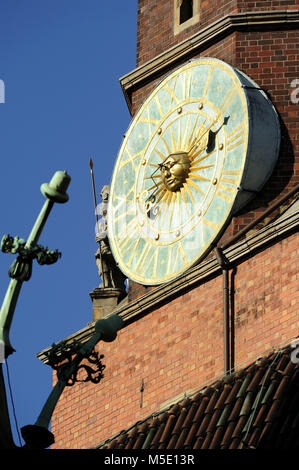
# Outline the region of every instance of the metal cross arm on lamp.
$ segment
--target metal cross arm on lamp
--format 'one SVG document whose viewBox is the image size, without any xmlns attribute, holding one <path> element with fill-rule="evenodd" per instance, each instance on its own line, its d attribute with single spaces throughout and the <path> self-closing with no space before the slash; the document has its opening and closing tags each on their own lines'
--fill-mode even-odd
<svg viewBox="0 0 299 470">
<path fill-rule="evenodd" d="M 103 376 L 102 371 L 104 367 L 99 360 L 91 361 L 98 364 L 98 370 L 92 370 L 87 366 L 80 366 L 82 360 L 97 356 L 94 349 L 99 341 L 112 342 L 117 336 L 117 332 L 123 327 L 123 321 L 121 317 L 115 314 L 105 319 L 98 320 L 95 324 L 95 332 L 91 338 L 84 344 L 77 342 L 74 349 L 68 349 L 65 355 L 63 346 L 60 350 L 58 355 L 50 365 L 57 370 L 58 381 L 52 390 L 40 414 L 34 425 L 28 425 L 21 428 L 22 436 L 26 444 L 24 447 L 34 449 L 45 449 L 55 442 L 54 436 L 48 429 L 56 405 L 65 387 L 75 383 L 78 371 L 80 367 L 84 367 L 88 375 L 84 381 L 90 380 L 97 384 Z M 92 372 L 98 372 L 98 379 L 94 381 L 91 377 Z M 54 366 L 57 360 L 62 364 L 58 367 Z M 63 362 L 67 355 L 69 358 L 68 362 Z M 71 359 L 75 350 L 76 352 L 75 356 Z M 50 359 L 51 351 L 48 356 Z M 100 355 L 100 359 L 104 356 Z"/>
<path fill-rule="evenodd" d="M 57 250 L 51 251 L 41 245 L 37 245 L 38 240 L 52 208 L 55 203 L 64 203 L 68 201 L 69 197 L 66 192 L 71 179 L 69 175 L 64 171 L 57 171 L 54 175 L 49 183 L 45 183 L 41 185 L 41 192 L 47 198 L 39 214 L 26 242 L 22 239 L 6 235 L 2 238 L 1 247 L 2 251 L 7 253 L 18 254 L 18 258 L 13 263 L 9 270 L 9 276 L 12 278 L 9 284 L 0 312 L 0 341 L 4 342 L 5 350 L 5 359 L 14 352 L 9 339 L 9 332 L 20 290 L 23 282 L 29 280 L 31 275 L 33 259 L 37 259 L 39 264 L 53 264 L 61 255 Z"/>
</svg>

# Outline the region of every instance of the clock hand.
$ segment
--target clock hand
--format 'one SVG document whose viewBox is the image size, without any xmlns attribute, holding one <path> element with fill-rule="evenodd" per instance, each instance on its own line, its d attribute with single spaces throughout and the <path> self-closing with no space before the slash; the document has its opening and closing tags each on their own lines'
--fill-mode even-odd
<svg viewBox="0 0 299 470">
<path fill-rule="evenodd" d="M 215 117 L 213 121 L 210 125 L 195 141 L 191 148 L 189 149 L 188 154 L 195 148 L 193 147 L 197 147 L 199 143 L 202 139 L 211 129 L 213 125 L 217 122 L 219 115 Z M 206 146 L 201 149 L 200 148 L 200 152 L 206 148 Z M 200 125 L 202 126 L 205 124 L 206 120 Z"/>
<path fill-rule="evenodd" d="M 162 171 L 163 165 L 164 167 L 166 161 L 167 161 L 170 156 L 168 156 L 164 161 L 163 163 L 158 164 L 158 168 L 155 169 L 151 175 L 151 178 L 155 186 L 155 188 L 151 193 L 144 201 L 146 203 L 152 199 L 154 197 L 155 199 L 155 193 L 159 188 L 154 179 L 154 177 L 155 173 L 159 170 Z M 152 202 L 154 202 L 153 200 Z"/>
<path fill-rule="evenodd" d="M 207 134 L 211 129 L 213 125 L 217 122 L 221 114 L 220 112 L 213 120 L 213 121 L 210 125 L 203 133 L 200 137 L 196 139 L 196 140 L 190 149 L 189 148 L 188 155 L 194 148 L 194 147 L 198 146 L 198 143 L 202 140 L 203 136 Z M 229 116 L 223 119 L 223 122 L 217 131 L 217 132 L 214 133 L 215 136 L 219 131 L 223 125 L 226 125 L 229 118 Z M 207 147 L 209 146 L 209 142 L 205 147 L 201 148 L 199 152 L 200 153 Z M 204 124 L 206 120 L 205 120 L 203 124 L 202 125 Z"/>
<path fill-rule="evenodd" d="M 147 203 L 153 196 L 155 192 L 159 189 L 158 186 L 155 181 L 154 178 L 155 173 L 157 172 L 160 167 L 160 163 L 158 168 L 151 174 L 151 178 L 155 186 L 155 188 L 150 195 L 146 198 L 144 202 Z"/>
</svg>

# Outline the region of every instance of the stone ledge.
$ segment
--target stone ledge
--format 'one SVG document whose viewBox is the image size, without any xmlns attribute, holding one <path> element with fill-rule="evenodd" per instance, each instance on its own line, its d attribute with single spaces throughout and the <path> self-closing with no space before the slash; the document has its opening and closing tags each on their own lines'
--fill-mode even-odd
<svg viewBox="0 0 299 470">
<path fill-rule="evenodd" d="M 174 280 L 166 284 L 161 285 L 137 299 L 116 308 L 113 313 L 121 316 L 124 322 L 124 328 L 129 324 L 148 312 L 156 309 L 160 305 L 167 302 L 172 298 L 181 295 L 186 290 L 201 284 L 211 277 L 220 276 L 222 271 L 215 257 L 214 258 L 205 261 L 188 270 L 185 274 Z M 285 237 L 291 232 L 298 230 L 299 224 L 299 199 L 292 203 L 284 213 L 276 218 L 272 223 L 256 232 L 247 236 L 239 242 L 224 250 L 224 254 L 231 265 L 235 265 L 240 263 L 246 258 L 254 256 L 255 252 Z M 85 342 L 91 337 L 94 332 L 94 323 L 92 323 L 65 339 L 71 343 L 74 340 Z M 36 354 L 39 359 L 47 364 L 47 358 L 45 353 L 51 349 L 51 346 Z"/>
<path fill-rule="evenodd" d="M 152 81 L 154 76 L 161 75 L 167 67 L 173 67 L 176 63 L 180 63 L 199 50 L 203 50 L 207 47 L 211 41 L 215 41 L 230 34 L 235 31 L 248 30 L 248 28 L 261 30 L 270 29 L 278 29 L 294 28 L 294 26 L 299 26 L 299 10 L 275 10 L 273 11 L 263 11 L 239 13 L 228 15 L 220 19 L 205 27 L 189 38 L 174 46 L 120 78 L 120 82 L 128 107 L 131 113 L 131 96 L 132 90 L 137 88 L 145 81 Z"/>
</svg>

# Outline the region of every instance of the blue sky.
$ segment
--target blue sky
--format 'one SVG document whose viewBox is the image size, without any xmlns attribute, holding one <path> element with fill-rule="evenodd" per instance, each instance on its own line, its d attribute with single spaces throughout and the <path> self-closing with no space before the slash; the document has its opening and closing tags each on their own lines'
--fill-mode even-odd
<svg viewBox="0 0 299 470">
<path fill-rule="evenodd" d="M 16 352 L 8 358 L 8 362 L 17 420 L 19 428 L 35 422 L 52 387 L 52 369 L 36 359 L 36 353 L 83 328 L 92 320 L 92 305 L 89 294 L 100 282 L 94 257 L 97 246 L 95 242 L 95 220 L 89 163 L 89 157 L 93 158 L 97 197 L 102 186 L 109 183 L 122 138 L 130 122 L 130 116 L 118 79 L 136 67 L 137 0 L 107 2 L 100 0 L 2 0 L 0 19 L 0 78 L 5 84 L 5 102 L 0 104 L 0 144 L 1 156 L 0 189 L 1 225 L 0 236 L 8 234 L 26 239 L 45 200 L 40 191 L 40 184 L 49 182 L 56 170 L 66 170 L 72 178 L 68 191 L 70 199 L 66 204 L 55 204 L 40 238 L 39 243 L 62 252 L 62 257 L 55 265 L 41 266 L 34 262 L 32 276 L 29 282 L 23 283 L 11 328 L 10 339 Z M 0 286 L 1 304 L 9 284 L 8 269 L 16 256 L 0 252 Z M 12 428 L 17 446 L 19 441 L 11 413 Z"/>
</svg>

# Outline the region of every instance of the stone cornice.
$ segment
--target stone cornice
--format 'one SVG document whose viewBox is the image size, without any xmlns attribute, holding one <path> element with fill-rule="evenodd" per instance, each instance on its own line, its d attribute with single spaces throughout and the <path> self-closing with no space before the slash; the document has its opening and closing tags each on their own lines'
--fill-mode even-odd
<svg viewBox="0 0 299 470">
<path fill-rule="evenodd" d="M 117 314 L 121 316 L 124 322 L 124 327 L 149 312 L 168 302 L 173 298 L 177 297 L 187 291 L 205 282 L 210 278 L 221 275 L 222 270 L 215 257 L 204 261 L 198 265 L 190 269 L 183 275 L 169 283 L 158 286 L 141 297 L 126 304 L 123 304 L 114 310 L 113 314 Z M 246 237 L 239 242 L 224 250 L 224 254 L 231 266 L 237 265 L 249 257 L 252 257 L 259 250 L 261 250 L 285 237 L 290 233 L 298 230 L 299 224 L 299 198 L 280 216 L 267 226 L 253 233 L 249 233 Z M 91 337 L 94 332 L 94 322 L 65 339 L 70 343 L 76 340 L 84 343 Z M 47 364 L 46 352 L 52 348 L 50 347 L 37 354 L 37 357 Z"/>
<path fill-rule="evenodd" d="M 289 29 L 299 26 L 299 10 L 275 10 L 273 11 L 263 11 L 239 13 L 227 15 L 224 17 L 203 28 L 195 34 L 164 52 L 120 78 L 120 83 L 129 109 L 131 112 L 131 95 L 133 90 L 138 88 L 142 83 L 151 81 L 156 77 L 162 74 L 166 69 L 174 66 L 186 60 L 194 54 L 208 47 L 213 43 L 230 34 L 235 31 L 250 30 Z"/>
</svg>

